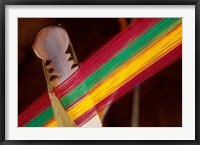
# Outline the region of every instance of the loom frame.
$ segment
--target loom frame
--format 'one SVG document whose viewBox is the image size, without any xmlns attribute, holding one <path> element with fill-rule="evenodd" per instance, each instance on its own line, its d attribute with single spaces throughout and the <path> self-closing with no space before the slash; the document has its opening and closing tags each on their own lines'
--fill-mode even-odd
<svg viewBox="0 0 200 145">
<path fill-rule="evenodd" d="M 180 145 L 195 145 L 200 144 L 200 124 L 199 126 L 200 118 L 200 113 L 199 84 L 200 76 L 199 78 L 200 69 L 199 65 L 200 59 L 200 40 L 199 42 L 200 36 L 200 0 L 112 0 L 83 0 L 85 1 L 79 0 L 22 0 L 0 0 L 0 10 L 1 12 L 0 19 L 0 70 L 1 68 L 0 75 L 0 91 L 1 95 L 0 100 L 0 143 L 3 145 L 16 145 L 25 144 L 27 145 L 32 144 L 43 145 L 70 144 L 68 145 L 75 144 L 93 144 L 95 143 L 101 145 L 106 144 L 104 145 L 111 144 L 138 144 L 142 145 L 149 144 L 153 144 L 158 145 L 162 144 L 169 145 L 167 144 Z M 62 140 L 57 141 L 43 140 L 5 140 L 5 88 L 6 90 L 5 83 L 6 85 L 5 78 L 6 75 L 5 70 L 5 56 L 6 58 L 5 49 L 5 9 L 6 5 L 195 5 L 195 63 L 195 107 L 195 140 L 173 140 L 175 141 L 169 140 L 136 140 L 120 141 L 112 140 L 108 141 L 104 140 L 82 141 L 74 141 L 70 140 L 66 141 Z"/>
</svg>

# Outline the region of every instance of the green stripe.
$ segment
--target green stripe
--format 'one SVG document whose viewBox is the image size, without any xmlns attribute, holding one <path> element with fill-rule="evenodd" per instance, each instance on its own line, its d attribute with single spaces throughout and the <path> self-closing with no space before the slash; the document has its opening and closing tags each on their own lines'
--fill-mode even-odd
<svg viewBox="0 0 200 145">
<path fill-rule="evenodd" d="M 53 118 L 54 114 L 53 116 L 53 111 L 51 106 L 48 108 L 43 112 L 27 124 L 24 126 L 29 127 L 38 127 L 42 126 L 52 118 Z"/>
<path fill-rule="evenodd" d="M 178 24 L 181 22 L 181 19 L 173 18 L 168 18 L 163 20 L 146 33 L 132 44 L 125 49 L 107 63 L 106 64 L 91 75 L 84 81 L 69 93 L 61 99 L 61 102 L 65 108 L 69 106 L 75 102 L 81 97 L 96 86 L 102 81 L 112 72 L 121 65 L 125 63 L 128 60 L 133 57 L 133 55 L 142 50 L 147 46 L 151 44 L 158 38 L 166 34 Z M 36 117 L 25 126 L 42 126 L 53 117 L 52 107 L 50 107 Z M 85 85 L 86 86 L 88 87 L 86 89 Z"/>
<path fill-rule="evenodd" d="M 167 33 L 169 31 L 176 25 L 180 22 L 180 19 L 176 19 L 170 18 L 169 19 L 165 19 L 152 29 L 149 31 L 139 39 L 112 59 L 102 67 L 95 72 L 90 76 L 83 82 L 64 97 L 61 100 L 65 108 L 74 103 L 81 97 L 98 85 L 100 81 L 101 81 L 109 75 L 114 70 L 125 62 L 129 59 L 133 57 L 134 54 L 143 49 L 147 47 L 146 46 L 151 44 L 152 42 L 153 41 L 157 39 L 157 37 L 160 37 Z M 84 86 L 87 86 L 88 89 L 83 89 Z"/>
</svg>

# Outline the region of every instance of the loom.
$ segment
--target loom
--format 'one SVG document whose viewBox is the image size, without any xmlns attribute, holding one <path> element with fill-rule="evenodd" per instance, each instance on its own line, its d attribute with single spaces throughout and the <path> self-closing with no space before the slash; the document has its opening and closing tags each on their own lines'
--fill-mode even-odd
<svg viewBox="0 0 200 145">
<path fill-rule="evenodd" d="M 74 126 L 101 127 L 100 119 L 98 117 L 98 113 L 106 107 L 121 97 L 126 93 L 146 80 L 150 77 L 182 57 L 182 18 L 145 18 L 136 25 L 131 24 L 113 38 L 81 64 L 75 70 L 71 69 L 75 61 L 69 66 L 64 63 L 61 69 L 66 69 L 69 74 L 63 73 L 65 77 L 61 80 L 53 79 L 54 87 L 51 91 L 55 94 L 68 118 L 73 122 Z M 47 92 L 38 99 L 22 113 L 19 116 L 19 126 L 34 127 L 40 127 L 44 126 L 48 127 L 59 126 L 56 118 L 54 106 L 52 104 L 49 100 L 49 92 Z M 63 29 L 59 27 L 55 27 L 56 31 L 52 42 L 45 48 L 54 47 L 55 43 L 59 42 L 65 46 L 60 48 L 63 49 L 62 53 L 53 57 L 58 58 L 64 54 L 70 44 L 69 38 L 66 34 Z M 45 65 L 51 57 L 43 56 L 39 55 L 39 49 L 37 53 L 44 61 L 46 59 Z M 53 27 L 49 27 L 44 29 L 40 32 L 42 37 L 43 38 L 47 39 L 46 34 L 41 33 L 43 30 L 48 31 L 48 29 Z M 63 60 L 72 60 L 75 56 L 60 57 Z M 50 66 L 46 65 L 49 70 L 52 68 Z M 51 74 L 51 76 L 58 75 L 56 74 Z M 51 35 L 47 35 L 52 39 Z M 57 40 L 58 36 L 61 40 Z"/>
</svg>

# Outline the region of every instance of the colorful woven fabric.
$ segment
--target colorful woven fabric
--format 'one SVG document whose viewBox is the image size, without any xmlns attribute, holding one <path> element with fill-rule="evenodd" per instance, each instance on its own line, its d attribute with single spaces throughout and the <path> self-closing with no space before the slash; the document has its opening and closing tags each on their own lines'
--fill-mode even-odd
<svg viewBox="0 0 200 145">
<path fill-rule="evenodd" d="M 166 18 L 162 19 L 158 18 L 145 18 L 135 25 L 131 24 L 125 29 L 112 39 L 89 58 L 82 64 L 80 65 L 80 69 L 77 71 L 69 78 L 54 90 L 64 107 L 77 126 L 81 126 L 89 120 L 96 114 L 95 110 L 100 111 L 104 108 L 147 79 L 159 71 L 171 64 L 182 56 L 182 19 L 178 18 Z M 45 126 L 56 126 L 50 102 L 47 93 L 45 93 L 22 113 L 19 116 L 18 126 L 36 127 Z"/>
</svg>

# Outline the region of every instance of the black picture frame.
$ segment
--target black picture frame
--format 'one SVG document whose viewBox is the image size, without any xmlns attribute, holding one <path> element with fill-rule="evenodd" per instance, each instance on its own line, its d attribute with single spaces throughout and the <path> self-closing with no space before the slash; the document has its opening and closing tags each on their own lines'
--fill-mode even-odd
<svg viewBox="0 0 200 145">
<path fill-rule="evenodd" d="M 195 145 L 200 144 L 200 129 L 199 125 L 200 119 L 200 111 L 199 86 L 199 82 L 200 78 L 199 77 L 200 69 L 199 65 L 200 57 L 200 50 L 199 52 L 200 46 L 200 0 L 0 0 L 0 8 L 1 12 L 0 19 L 0 61 L 0 94 L 0 117 L 0 142 L 2 145 L 13 144 L 17 145 L 22 144 L 37 144 L 39 145 L 44 144 L 49 144 L 53 145 L 56 144 L 99 144 L 99 145 L 103 144 L 107 145 L 108 144 L 141 144 L 139 145 L 148 144 L 163 144 L 168 145 L 166 144 Z M 138 140 L 118 141 L 112 140 L 108 141 L 104 140 L 88 141 L 90 140 L 84 141 L 74 141 L 70 140 L 66 141 L 62 140 L 57 141 L 43 140 L 5 140 L 5 88 L 6 90 L 5 83 L 6 85 L 5 79 L 6 75 L 5 70 L 5 55 L 6 57 L 5 50 L 5 9 L 6 5 L 195 5 L 195 81 L 195 136 L 195 140 L 155 140 Z"/>
</svg>

